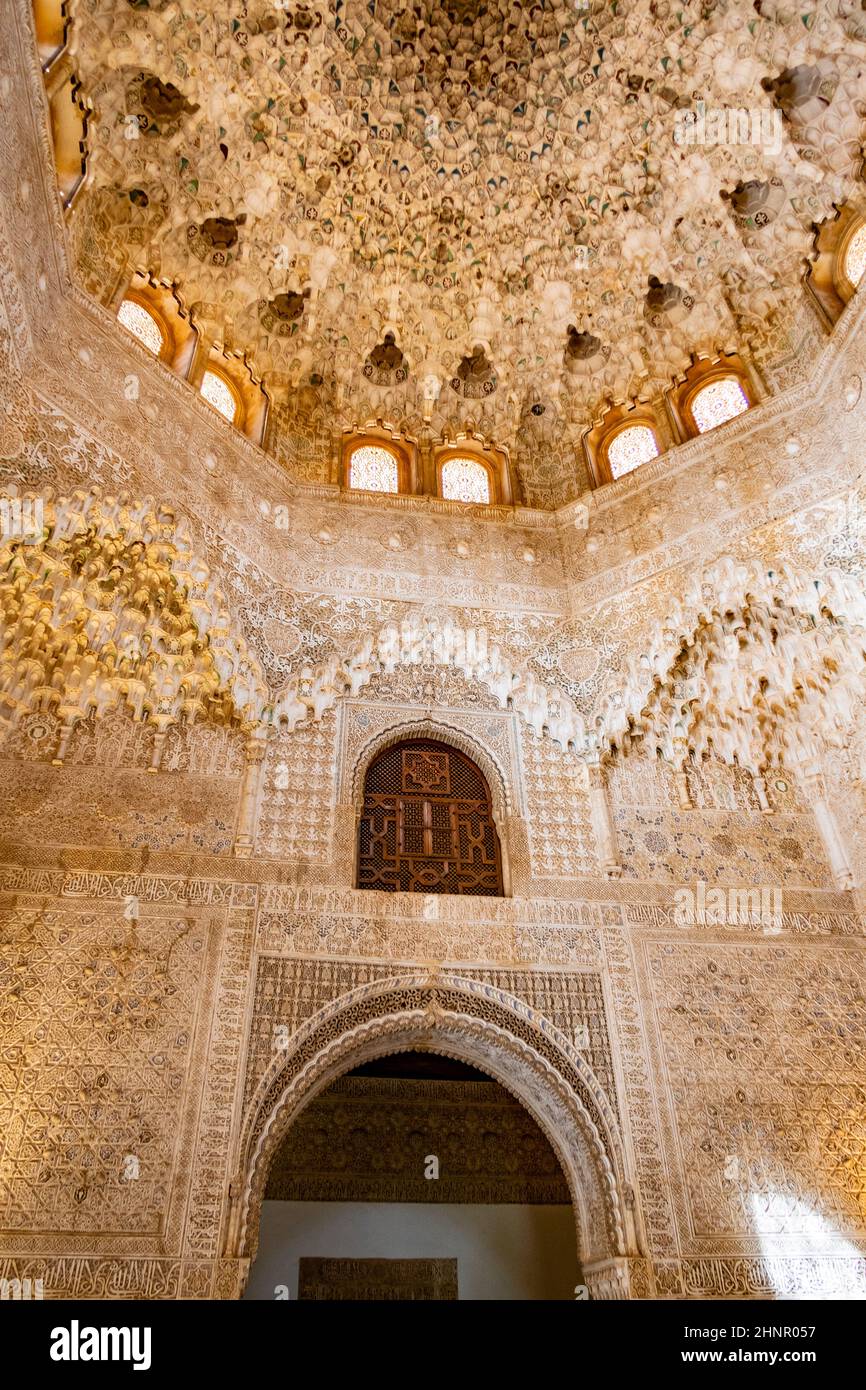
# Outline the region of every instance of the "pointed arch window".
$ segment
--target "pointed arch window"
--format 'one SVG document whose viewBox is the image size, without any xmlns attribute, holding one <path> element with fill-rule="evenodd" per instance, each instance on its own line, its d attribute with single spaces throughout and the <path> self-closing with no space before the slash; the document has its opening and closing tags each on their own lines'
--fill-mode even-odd
<svg viewBox="0 0 866 1390">
<path fill-rule="evenodd" d="M 493 816 L 490 791 L 483 773 L 468 756 L 452 746 L 429 739 L 409 739 L 386 748 L 375 757 L 367 770 L 359 829 L 357 887 L 377 890 L 503 896 L 503 885 L 500 843 Z"/>
</svg>

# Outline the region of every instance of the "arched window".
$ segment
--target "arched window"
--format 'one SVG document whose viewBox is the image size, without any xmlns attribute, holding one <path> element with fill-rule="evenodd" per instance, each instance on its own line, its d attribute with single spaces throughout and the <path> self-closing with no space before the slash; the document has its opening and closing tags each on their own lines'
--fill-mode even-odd
<svg viewBox="0 0 866 1390">
<path fill-rule="evenodd" d="M 238 411 L 238 402 L 235 394 L 226 379 L 220 374 L 208 369 L 203 376 L 200 391 L 205 400 L 230 422 L 234 424 Z"/>
<path fill-rule="evenodd" d="M 607 446 L 607 458 L 612 478 L 616 479 L 623 476 L 643 464 L 659 456 L 659 451 L 653 430 L 645 425 L 630 425 L 614 435 Z"/>
<path fill-rule="evenodd" d="M 124 298 L 119 308 L 117 316 L 119 321 L 150 351 L 157 356 L 161 355 L 165 342 L 165 333 L 156 316 L 137 300 Z"/>
<path fill-rule="evenodd" d="M 476 764 L 459 750 L 441 742 L 415 738 L 387 747 L 371 763 L 366 774 L 359 832 L 358 887 L 392 892 L 404 891 L 502 896 L 503 890 L 500 849 L 487 782 Z"/>
<path fill-rule="evenodd" d="M 735 376 L 726 376 L 712 381 L 695 393 L 690 402 L 690 408 L 696 427 L 700 433 L 706 432 L 747 411 L 751 404 L 742 386 Z"/>
<path fill-rule="evenodd" d="M 854 233 L 849 242 L 846 250 L 844 262 L 844 274 L 849 283 L 856 289 L 866 272 L 866 223 L 864 221 Z"/>
<path fill-rule="evenodd" d="M 389 449 L 372 445 L 361 445 L 350 454 L 348 475 L 350 488 L 383 493 L 399 493 L 399 466 L 397 457 Z"/>
<path fill-rule="evenodd" d="M 446 460 L 441 466 L 441 494 L 443 498 L 471 503 L 489 504 L 491 500 L 490 489 L 490 475 L 488 469 L 478 460 L 465 457 L 453 457 Z"/>
</svg>

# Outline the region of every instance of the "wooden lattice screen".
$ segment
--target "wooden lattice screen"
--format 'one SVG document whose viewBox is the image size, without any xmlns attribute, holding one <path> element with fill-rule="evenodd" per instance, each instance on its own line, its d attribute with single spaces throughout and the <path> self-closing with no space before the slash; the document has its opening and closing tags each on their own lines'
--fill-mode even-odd
<svg viewBox="0 0 866 1390">
<path fill-rule="evenodd" d="M 386 748 L 368 767 L 359 832 L 358 887 L 390 891 L 412 891 L 499 896 L 503 894 L 500 848 L 486 779 L 473 761 L 458 749 L 430 740 L 415 739 Z"/>
</svg>

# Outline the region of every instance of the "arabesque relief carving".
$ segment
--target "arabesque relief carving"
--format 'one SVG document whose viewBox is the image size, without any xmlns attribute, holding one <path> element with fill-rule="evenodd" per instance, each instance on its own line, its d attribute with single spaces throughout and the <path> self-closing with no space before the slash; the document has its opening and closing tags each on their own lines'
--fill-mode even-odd
<svg viewBox="0 0 866 1390">
<path fill-rule="evenodd" d="M 803 277 L 820 255 L 814 226 L 862 205 L 862 115 L 854 91 L 866 36 L 857 6 L 704 5 L 699 16 L 637 1 L 593 12 L 558 3 L 471 23 L 463 4 L 360 7 L 249 5 L 237 25 L 221 3 L 210 27 L 165 8 L 95 4 L 79 16 L 72 50 L 93 109 L 81 185 L 57 187 L 49 103 L 27 2 L 14 0 L 0 12 L 0 512 L 0 842 L 0 1279 L 43 1279 L 46 1298 L 238 1299 L 255 1255 L 271 1160 L 332 1082 L 367 1060 L 418 1048 L 468 1063 L 495 1078 L 544 1131 L 574 1210 L 574 1236 L 591 1299 L 835 1298 L 866 1293 L 862 1079 L 866 913 L 866 490 L 860 475 L 866 403 L 866 290 L 852 291 L 830 325 Z M 357 822 L 365 769 L 381 748 L 414 736 L 443 739 L 482 769 L 503 854 L 503 895 L 483 897 L 357 889 Z M 669 411 L 662 455 L 591 491 L 581 436 L 605 397 L 646 407 L 718 353 L 736 354 L 756 403 L 736 419 L 676 445 Z M 426 494 L 362 495 L 344 487 L 336 466 L 344 431 L 380 428 L 415 439 L 428 482 L 442 441 L 500 444 L 515 478 L 515 504 L 486 507 Z M 153 356 L 115 320 L 137 269 L 186 316 L 192 376 Z M 673 123 L 699 100 L 729 108 L 749 89 L 782 131 L 780 149 L 674 142 Z M 263 448 L 211 409 L 193 382 L 213 350 L 271 402 Z M 232 74 L 245 94 L 212 139 Z M 703 903 L 715 889 L 722 907 L 683 917 L 681 894 Z M 393 115 L 360 130 L 356 111 L 379 102 Z M 475 120 L 482 95 L 497 115 L 490 127 Z"/>
</svg>

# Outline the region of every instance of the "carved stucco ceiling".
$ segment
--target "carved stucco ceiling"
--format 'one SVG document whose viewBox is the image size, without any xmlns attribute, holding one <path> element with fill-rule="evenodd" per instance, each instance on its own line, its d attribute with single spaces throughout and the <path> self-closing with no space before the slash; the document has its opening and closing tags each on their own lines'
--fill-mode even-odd
<svg viewBox="0 0 866 1390">
<path fill-rule="evenodd" d="M 574 440 L 604 398 L 647 394 L 687 365 L 691 351 L 749 349 L 761 359 L 790 350 L 814 224 L 851 196 L 861 163 L 866 17 L 860 0 L 794 5 L 781 0 L 617 0 L 546 0 L 533 4 L 499 0 L 308 0 L 213 0 L 197 8 L 168 0 L 88 0 L 76 13 L 77 67 L 93 108 L 91 169 L 76 242 L 89 288 L 117 277 L 121 245 L 130 262 L 172 282 L 204 333 L 246 353 L 278 398 L 313 384 L 347 424 L 369 411 L 420 424 L 426 393 L 434 429 L 468 421 L 512 446 L 525 429 L 538 448 L 546 437 Z M 777 114 L 782 133 L 760 145 L 679 145 L 674 123 L 698 102 Z M 773 92 L 761 84 L 801 65 L 806 69 Z"/>
</svg>

